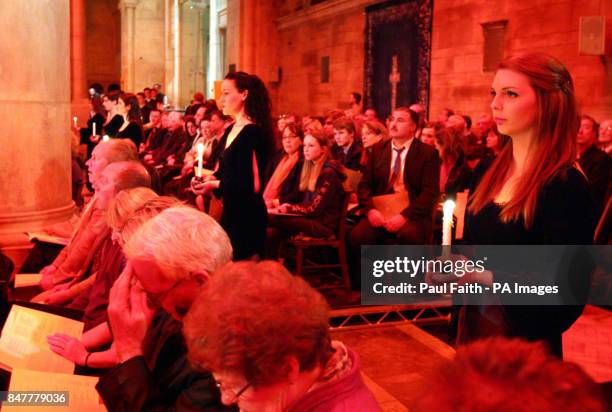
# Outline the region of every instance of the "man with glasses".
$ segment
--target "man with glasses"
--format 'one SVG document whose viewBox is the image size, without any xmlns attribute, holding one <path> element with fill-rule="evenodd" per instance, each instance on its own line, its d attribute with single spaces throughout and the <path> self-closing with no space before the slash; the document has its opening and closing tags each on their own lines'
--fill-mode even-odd
<svg viewBox="0 0 612 412">
<path fill-rule="evenodd" d="M 208 410 L 222 410 L 218 390 L 210 373 L 196 371 L 189 365 L 185 343 L 181 331 L 183 318 L 191 306 L 201 287 L 208 279 L 210 274 L 231 260 L 232 250 L 229 239 L 219 224 L 207 215 L 187 206 L 177 206 L 165 210 L 138 229 L 129 239 L 124 247 L 127 262 L 126 267 L 110 292 L 108 314 L 119 364 L 100 379 L 97 388 L 108 409 L 114 411 L 171 410 L 175 411 Z"/>
</svg>

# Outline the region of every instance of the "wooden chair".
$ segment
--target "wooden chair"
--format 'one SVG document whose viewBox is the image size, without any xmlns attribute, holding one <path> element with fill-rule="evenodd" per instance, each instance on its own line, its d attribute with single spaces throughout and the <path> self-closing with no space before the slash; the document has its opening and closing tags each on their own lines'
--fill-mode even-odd
<svg viewBox="0 0 612 412">
<path fill-rule="evenodd" d="M 304 270 L 327 269 L 340 269 L 340 278 L 347 294 L 351 294 L 351 286 L 347 261 L 345 240 L 347 223 L 346 218 L 350 197 L 350 193 L 345 191 L 345 196 L 342 207 L 339 224 L 335 236 L 328 238 L 315 238 L 299 236 L 295 236 L 289 239 L 287 243 L 295 248 L 296 252 L 296 265 L 295 274 L 302 277 Z M 317 263 L 309 260 L 305 260 L 304 253 L 308 248 L 328 247 L 335 249 L 338 254 L 338 264 L 322 263 Z"/>
</svg>

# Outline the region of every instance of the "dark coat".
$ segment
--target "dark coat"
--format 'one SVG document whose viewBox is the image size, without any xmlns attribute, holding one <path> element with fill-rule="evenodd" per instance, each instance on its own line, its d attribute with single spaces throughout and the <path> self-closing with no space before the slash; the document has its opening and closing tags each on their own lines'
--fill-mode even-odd
<svg viewBox="0 0 612 412">
<path fill-rule="evenodd" d="M 403 181 L 409 196 L 409 205 L 401 214 L 409 220 L 432 219 L 434 209 L 439 197 L 439 182 L 440 162 L 438 153 L 436 149 L 419 141 L 418 139 L 414 139 L 406 156 Z M 358 195 L 360 203 L 367 211 L 373 208 L 372 197 L 392 193 L 389 189 L 389 184 L 392 155 L 392 144 L 391 140 L 380 142 L 373 146 L 372 152 L 364 169 L 363 176 L 358 188 Z"/>
</svg>

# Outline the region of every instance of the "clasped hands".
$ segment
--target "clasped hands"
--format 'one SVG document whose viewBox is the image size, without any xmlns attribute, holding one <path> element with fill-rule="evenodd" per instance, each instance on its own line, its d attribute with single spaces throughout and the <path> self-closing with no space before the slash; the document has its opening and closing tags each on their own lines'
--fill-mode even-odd
<svg viewBox="0 0 612 412">
<path fill-rule="evenodd" d="M 219 181 L 212 174 L 201 179 L 194 177 L 191 181 L 191 188 L 192 192 L 196 195 L 204 195 L 219 187 Z"/>
<path fill-rule="evenodd" d="M 375 209 L 368 211 L 367 217 L 369 222 L 372 227 L 384 227 L 389 233 L 395 233 L 408 221 L 403 215 L 399 214 L 387 219 L 383 216 L 381 212 Z"/>
</svg>

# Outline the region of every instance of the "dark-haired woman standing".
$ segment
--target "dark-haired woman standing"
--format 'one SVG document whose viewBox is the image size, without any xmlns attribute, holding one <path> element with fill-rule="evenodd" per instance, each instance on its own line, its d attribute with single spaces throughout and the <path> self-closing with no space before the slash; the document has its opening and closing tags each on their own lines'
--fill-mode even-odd
<svg viewBox="0 0 612 412">
<path fill-rule="evenodd" d="M 116 138 L 128 138 L 136 144 L 138 148 L 142 140 L 142 131 L 140 110 L 136 96 L 132 94 L 121 94 L 117 104 L 117 113 L 123 117 L 123 123 L 119 129 Z"/>
<path fill-rule="evenodd" d="M 195 181 L 192 186 L 194 193 L 201 194 L 214 190 L 216 195 L 223 198 L 223 212 L 221 218 L 221 224 L 228 234 L 232 243 L 234 260 L 243 260 L 263 255 L 267 223 L 267 211 L 263 196 L 264 187 L 263 182 L 267 162 L 273 146 L 272 127 L 270 112 L 270 100 L 264 84 L 257 76 L 241 72 L 227 74 L 222 84 L 221 104 L 224 114 L 233 116 L 236 122 L 227 129 L 224 136 L 226 140 L 225 149 L 220 159 L 219 168 L 214 176 L 202 183 Z"/>
</svg>

